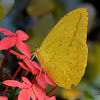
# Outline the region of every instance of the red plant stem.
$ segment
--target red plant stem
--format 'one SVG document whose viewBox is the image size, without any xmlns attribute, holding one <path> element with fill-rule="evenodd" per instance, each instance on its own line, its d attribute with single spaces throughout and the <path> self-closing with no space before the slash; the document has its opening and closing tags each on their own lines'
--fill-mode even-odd
<svg viewBox="0 0 100 100">
<path fill-rule="evenodd" d="M 21 68 L 21 66 L 19 66 L 19 67 L 13 76 L 12 79 L 13 80 L 16 76 L 20 70 Z M 9 87 L 10 86 L 6 86 L 5 90 L 3 91 L 2 96 L 3 96 Z"/>
<path fill-rule="evenodd" d="M 55 91 L 56 91 L 58 87 L 57 86 L 55 87 L 48 93 L 46 94 L 49 96 L 53 95 Z"/>
<path fill-rule="evenodd" d="M 6 55 L 5 56 L 1 65 L 0 72 L 0 79 L 3 80 L 4 80 L 2 76 L 2 74 L 3 66 L 6 60 L 9 53 L 11 49 L 10 47 L 7 51 Z"/>
<path fill-rule="evenodd" d="M 12 81 L 14 79 L 22 67 L 20 65 L 17 70 L 14 75 L 13 74 Z"/>
</svg>

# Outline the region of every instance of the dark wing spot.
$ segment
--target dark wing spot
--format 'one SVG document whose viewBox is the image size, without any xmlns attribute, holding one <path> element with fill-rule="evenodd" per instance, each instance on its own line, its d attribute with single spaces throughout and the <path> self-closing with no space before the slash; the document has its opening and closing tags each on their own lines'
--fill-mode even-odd
<svg viewBox="0 0 100 100">
<path fill-rule="evenodd" d="M 59 44 L 60 47 L 62 44 Z"/>
<path fill-rule="evenodd" d="M 69 55 L 69 53 L 65 54 L 68 55 Z"/>
</svg>

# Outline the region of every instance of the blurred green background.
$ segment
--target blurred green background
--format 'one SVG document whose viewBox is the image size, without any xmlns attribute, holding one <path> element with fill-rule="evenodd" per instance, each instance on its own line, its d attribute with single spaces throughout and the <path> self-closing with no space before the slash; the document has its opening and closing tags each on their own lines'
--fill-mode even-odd
<svg viewBox="0 0 100 100">
<path fill-rule="evenodd" d="M 77 8 L 87 8 L 89 13 L 88 33 L 87 34 L 87 43 L 89 51 L 88 58 L 88 63 L 86 69 L 85 75 L 84 76 L 80 82 L 78 86 L 74 87 L 75 86 L 72 86 L 72 90 L 67 90 L 60 88 L 58 88 L 58 89 L 54 95 L 56 95 L 57 99 L 58 100 L 100 100 L 100 5 L 99 0 L 0 0 L 0 27 L 11 30 L 11 31 L 16 32 L 16 30 L 20 29 L 26 32 L 30 37 L 26 42 L 36 46 L 39 47 L 41 44 L 43 40 L 56 23 L 67 13 Z M 3 69 L 4 73 L 5 73 L 13 75 L 16 70 L 18 67 L 18 65 L 16 57 L 10 54 L 9 55 L 5 65 L 5 68 Z M 14 99 L 16 96 L 18 89 L 17 91 L 14 87 L 13 90 L 13 92 L 11 92 L 12 90 L 10 87 L 10 91 L 11 93 L 6 94 L 8 97 L 9 95 L 10 100 L 14 100 Z M 2 59 L 3 59 L 6 52 L 7 51 L 0 51 L 0 65 L 2 61 Z M 2 88 L 2 84 L 0 81 L 0 94 L 3 92 L 4 88 L 3 86 Z M 34 50 L 34 47 L 30 46 L 31 52 L 35 51 Z M 5 36 L 2 34 L 0 34 L 0 37 L 1 39 Z M 28 75 L 29 79 L 31 76 L 30 72 Z M 48 91 L 52 87 L 48 87 Z M 20 72 L 19 75 L 18 74 L 17 79 L 20 75 Z"/>
</svg>

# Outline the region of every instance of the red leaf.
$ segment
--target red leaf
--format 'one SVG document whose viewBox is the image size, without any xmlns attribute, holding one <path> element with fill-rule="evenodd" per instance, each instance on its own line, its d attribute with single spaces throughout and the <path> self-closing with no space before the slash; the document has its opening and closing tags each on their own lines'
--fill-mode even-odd
<svg viewBox="0 0 100 100">
<path fill-rule="evenodd" d="M 22 89 L 28 89 L 32 87 L 23 82 L 23 86 Z"/>
<path fill-rule="evenodd" d="M 5 80 L 7 81 L 3 81 L 3 84 L 14 87 L 18 87 L 23 89 L 24 88 L 29 88 L 29 86 L 19 82 L 14 80 Z"/>
<path fill-rule="evenodd" d="M 0 100 L 8 100 L 8 98 L 6 97 L 0 96 Z"/>
<path fill-rule="evenodd" d="M 36 69 L 35 69 L 30 72 L 34 75 L 39 74 L 40 71 Z"/>
<path fill-rule="evenodd" d="M 16 56 L 18 59 L 22 60 L 26 58 L 26 56 L 24 55 L 20 55 L 20 54 Z"/>
<path fill-rule="evenodd" d="M 33 65 L 31 60 L 27 58 L 23 60 L 32 72 L 33 69 L 34 71 L 34 65 Z"/>
<path fill-rule="evenodd" d="M 54 96 L 52 97 L 46 96 L 46 99 L 44 100 L 56 100 L 56 97 Z"/>
<path fill-rule="evenodd" d="M 16 32 L 19 36 L 22 41 L 24 41 L 28 39 L 29 37 L 26 33 L 21 30 L 17 30 Z"/>
<path fill-rule="evenodd" d="M 28 89 L 30 90 L 30 95 L 33 100 L 38 100 L 34 93 L 33 92 L 32 88 Z"/>
<path fill-rule="evenodd" d="M 4 35 L 8 36 L 12 36 L 16 35 L 12 32 L 6 29 L 0 28 L 0 33 L 1 31 Z"/>
<path fill-rule="evenodd" d="M 31 82 L 25 77 L 22 77 L 22 79 L 24 82 L 25 83 L 30 86 L 32 86 Z"/>
<path fill-rule="evenodd" d="M 15 42 L 15 38 L 13 37 L 7 37 L 3 38 L 0 42 L 0 50 L 9 49 L 9 48 L 14 46 Z"/>
<path fill-rule="evenodd" d="M 52 79 L 51 79 L 47 74 L 45 78 L 47 79 L 45 79 L 47 83 L 51 85 L 56 87 L 56 86 Z"/>
<path fill-rule="evenodd" d="M 17 56 L 18 55 L 19 57 L 20 54 L 15 51 L 10 49 L 10 53 L 12 53 L 12 54 Z"/>
<path fill-rule="evenodd" d="M 31 54 L 29 46 L 21 41 L 17 36 L 16 39 L 16 45 L 19 50 L 30 59 L 31 58 Z"/>
<path fill-rule="evenodd" d="M 33 61 L 31 61 L 31 60 L 27 58 L 28 59 L 25 59 L 23 60 L 29 68 L 31 73 L 34 74 L 38 74 L 40 71 L 37 69 L 36 68 L 33 63 Z"/>
<path fill-rule="evenodd" d="M 3 81 L 3 84 L 14 87 L 23 87 L 23 84 L 17 81 L 13 80 L 7 80 Z"/>
<path fill-rule="evenodd" d="M 32 61 L 32 63 L 36 69 L 41 70 L 41 68 L 39 64 L 34 61 Z"/>
<path fill-rule="evenodd" d="M 45 80 L 45 74 L 41 73 L 40 77 L 38 73 L 38 75 L 36 75 L 36 79 L 39 85 L 44 89 L 46 89 L 47 85 L 47 82 Z"/>
<path fill-rule="evenodd" d="M 45 100 L 46 95 L 42 90 L 38 88 L 34 85 L 32 88 L 33 88 L 34 92 L 38 99 L 39 100 Z"/>
<path fill-rule="evenodd" d="M 18 100 L 30 100 L 30 94 L 28 89 L 24 89 L 22 90 L 21 90 L 18 96 Z"/>
<path fill-rule="evenodd" d="M 24 69 L 28 71 L 30 71 L 29 67 L 28 69 L 27 66 L 25 66 L 22 62 L 18 62 L 19 65 Z"/>
</svg>

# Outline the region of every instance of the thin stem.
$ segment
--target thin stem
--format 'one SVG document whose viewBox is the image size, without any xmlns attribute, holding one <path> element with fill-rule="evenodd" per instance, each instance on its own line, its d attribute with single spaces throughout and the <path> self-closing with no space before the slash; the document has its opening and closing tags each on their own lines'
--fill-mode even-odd
<svg viewBox="0 0 100 100">
<path fill-rule="evenodd" d="M 56 91 L 58 87 L 57 86 L 55 87 L 48 93 L 46 94 L 49 96 L 53 95 L 55 91 Z"/>
<path fill-rule="evenodd" d="M 4 80 L 2 76 L 2 74 L 3 66 L 6 60 L 11 48 L 10 47 L 7 51 L 7 52 L 2 62 L 0 70 L 0 79 L 3 80 Z"/>
<path fill-rule="evenodd" d="M 12 79 L 13 80 L 16 76 L 20 70 L 21 68 L 21 66 L 19 66 L 17 70 L 13 76 Z"/>
<path fill-rule="evenodd" d="M 19 66 L 19 67 L 13 76 L 12 79 L 13 80 L 16 76 L 20 70 L 21 68 L 21 66 Z M 6 86 L 5 90 L 3 91 L 2 96 L 3 96 L 9 87 L 10 86 Z"/>
</svg>

